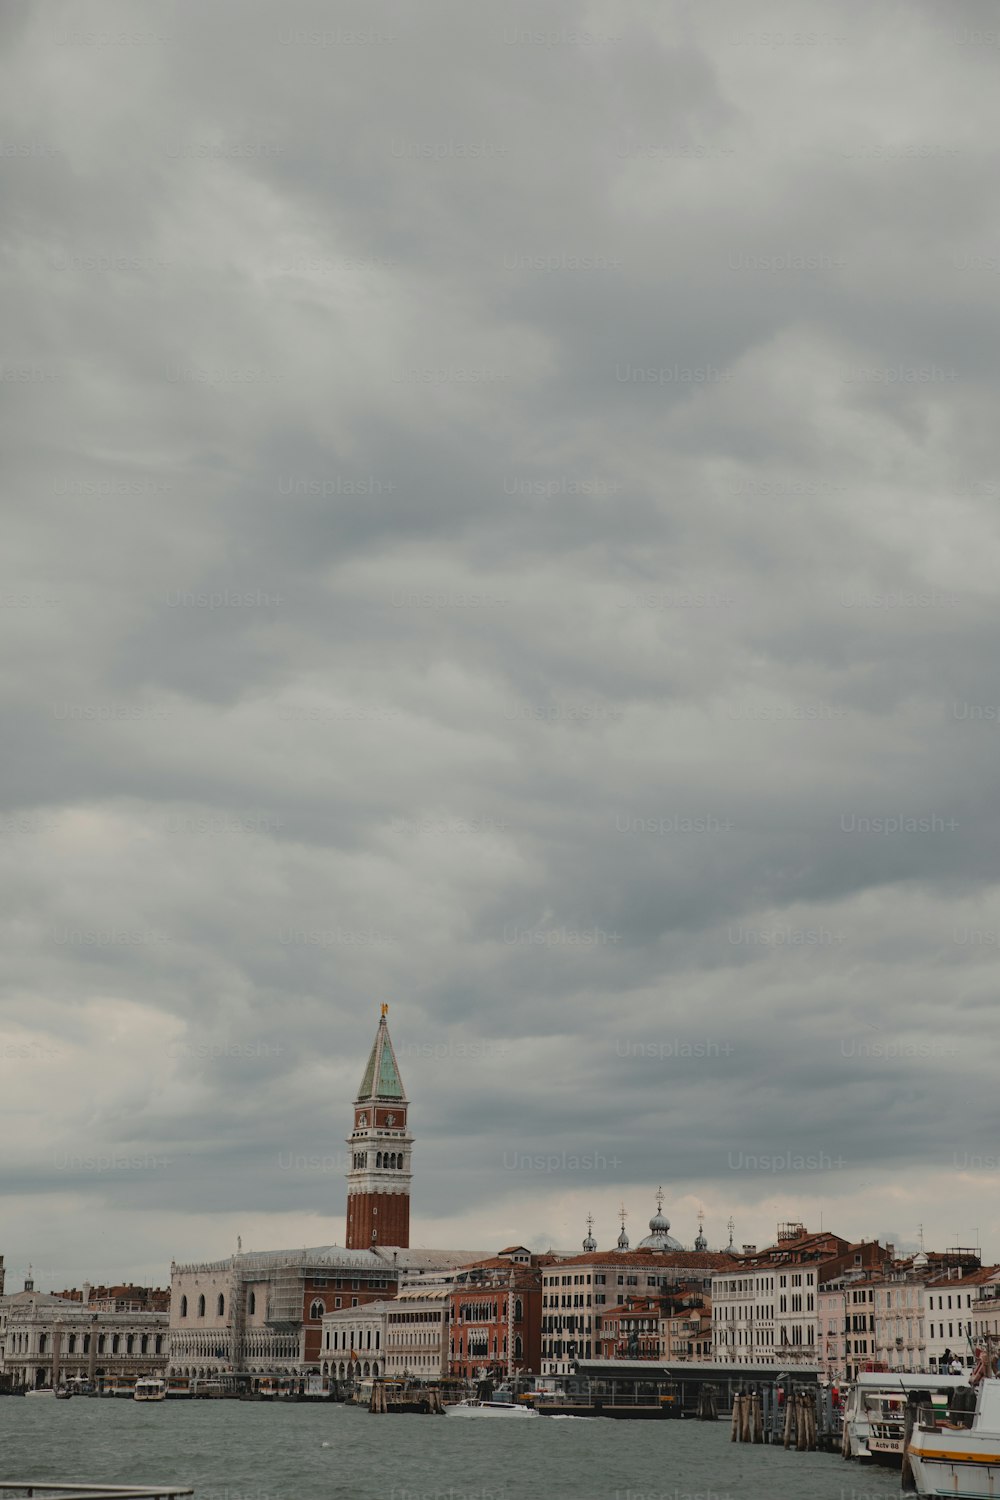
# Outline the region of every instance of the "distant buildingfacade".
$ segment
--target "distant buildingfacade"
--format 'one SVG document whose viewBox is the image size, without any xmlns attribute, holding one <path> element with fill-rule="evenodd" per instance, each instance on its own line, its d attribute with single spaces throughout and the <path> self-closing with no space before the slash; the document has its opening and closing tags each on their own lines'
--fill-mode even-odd
<svg viewBox="0 0 1000 1500">
<path fill-rule="evenodd" d="M 602 1341 L 621 1346 L 622 1314 L 627 1314 L 631 1301 L 637 1325 L 653 1319 L 652 1311 L 640 1312 L 639 1307 L 654 1303 L 669 1313 L 669 1293 L 683 1284 L 686 1291 L 708 1293 L 714 1276 L 734 1266 L 736 1258 L 727 1252 L 709 1252 L 703 1233 L 699 1233 L 694 1251 L 684 1250 L 670 1234 L 670 1223 L 663 1215 L 661 1193 L 656 1214 L 650 1221 L 650 1233 L 635 1250 L 631 1249 L 623 1222 L 615 1251 L 598 1251 L 591 1229 L 584 1241 L 584 1254 L 562 1259 L 542 1270 L 542 1303 L 541 1372 L 543 1376 L 573 1375 L 576 1362 L 596 1360 L 602 1356 Z M 649 1348 L 654 1338 L 662 1344 L 661 1330 L 638 1326 L 626 1329 L 626 1344 L 632 1333 L 643 1336 Z"/>
<path fill-rule="evenodd" d="M 30 1272 L 23 1291 L 0 1298 L 0 1371 L 7 1389 L 31 1389 L 53 1386 L 77 1377 L 100 1385 L 116 1379 L 129 1383 L 139 1376 L 165 1373 L 168 1359 L 168 1315 L 163 1306 L 167 1294 L 161 1290 L 140 1287 L 90 1288 L 65 1296 L 36 1291 Z"/>
</svg>

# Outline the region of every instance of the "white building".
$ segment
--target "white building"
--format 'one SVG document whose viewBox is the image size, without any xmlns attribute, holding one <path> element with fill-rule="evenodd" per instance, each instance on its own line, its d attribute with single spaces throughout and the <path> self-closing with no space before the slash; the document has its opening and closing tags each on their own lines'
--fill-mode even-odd
<svg viewBox="0 0 1000 1500">
<path fill-rule="evenodd" d="M 600 1353 L 599 1321 L 605 1312 L 626 1302 L 657 1295 L 659 1289 L 682 1282 L 700 1282 L 707 1289 L 715 1273 L 735 1264 L 732 1255 L 700 1249 L 685 1251 L 669 1234 L 670 1225 L 659 1207 L 650 1224 L 650 1235 L 633 1251 L 623 1226 L 615 1251 L 598 1251 L 591 1232 L 584 1241 L 584 1254 L 567 1257 L 542 1269 L 541 1344 L 541 1374 L 546 1377 L 572 1374 L 577 1361 L 597 1359 Z"/>
<path fill-rule="evenodd" d="M 324 1316 L 321 1355 L 322 1376 L 338 1380 L 357 1379 L 368 1375 L 392 1378 L 412 1377 L 430 1381 L 447 1374 L 450 1306 L 450 1297 L 458 1272 L 410 1269 L 402 1274 L 398 1297 L 368 1304 L 365 1308 L 335 1311 Z"/>
<path fill-rule="evenodd" d="M 320 1368 L 324 1377 L 339 1380 L 354 1380 L 370 1377 L 379 1377 L 385 1374 L 384 1350 L 388 1310 L 395 1305 L 395 1300 L 380 1299 L 358 1307 L 327 1313 L 322 1320 Z"/>
<path fill-rule="evenodd" d="M 337 1245 L 309 1249 L 240 1253 L 221 1261 L 171 1265 L 170 1373 L 185 1376 L 202 1376 L 230 1372 L 250 1374 L 298 1374 L 321 1368 L 323 1320 L 328 1313 L 355 1310 L 393 1295 L 401 1284 L 420 1273 L 433 1274 L 480 1258 L 480 1252 L 391 1249 L 350 1250 Z"/>
<path fill-rule="evenodd" d="M 88 1379 L 98 1384 L 119 1380 L 128 1383 L 140 1375 L 165 1374 L 168 1356 L 168 1314 L 118 1300 L 113 1303 L 81 1302 L 35 1291 L 30 1277 L 24 1291 L 0 1298 L 0 1370 L 11 1389 L 53 1386 L 74 1378 Z"/>
<path fill-rule="evenodd" d="M 819 1306 L 820 1288 L 851 1270 L 861 1274 L 871 1265 L 881 1263 L 888 1251 L 871 1240 L 854 1245 L 830 1232 L 808 1233 L 800 1223 L 780 1224 L 775 1244 L 760 1251 L 754 1246 L 745 1246 L 733 1266 L 712 1278 L 713 1359 L 723 1363 L 758 1365 L 815 1365 L 824 1363 L 826 1330 Z"/>
</svg>

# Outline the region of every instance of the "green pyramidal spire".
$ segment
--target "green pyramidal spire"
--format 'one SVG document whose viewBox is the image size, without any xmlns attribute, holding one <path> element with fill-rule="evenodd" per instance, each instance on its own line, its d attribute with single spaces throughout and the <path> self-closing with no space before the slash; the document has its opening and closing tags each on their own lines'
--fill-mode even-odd
<svg viewBox="0 0 1000 1500">
<path fill-rule="evenodd" d="M 405 1096 L 391 1039 L 389 1035 L 386 1017 L 388 1006 L 383 1004 L 381 1019 L 356 1102 L 370 1101 L 379 1099 L 405 1102 Z"/>
</svg>

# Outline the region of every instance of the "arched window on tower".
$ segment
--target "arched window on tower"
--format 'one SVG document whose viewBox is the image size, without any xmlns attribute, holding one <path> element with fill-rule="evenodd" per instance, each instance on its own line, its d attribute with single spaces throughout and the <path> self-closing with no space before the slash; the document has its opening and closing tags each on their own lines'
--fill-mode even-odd
<svg viewBox="0 0 1000 1500">
<path fill-rule="evenodd" d="M 522 1321 L 523 1317 L 523 1311 L 522 1302 L 520 1298 L 514 1300 L 513 1319 L 516 1323 Z"/>
<path fill-rule="evenodd" d="M 376 1168 L 382 1168 L 382 1153 L 377 1151 L 376 1158 Z"/>
<path fill-rule="evenodd" d="M 200 1294 L 198 1301 L 197 1315 L 204 1318 L 206 1309 L 206 1300 L 204 1294 Z"/>
<path fill-rule="evenodd" d="M 180 1316 L 183 1318 L 187 1317 L 188 1309 L 188 1300 L 185 1294 L 181 1299 L 180 1312 Z"/>
<path fill-rule="evenodd" d="M 320 1299 L 316 1299 L 311 1303 L 309 1315 L 311 1320 L 317 1320 L 322 1319 L 326 1310 L 324 1302 Z"/>
<path fill-rule="evenodd" d="M 223 1294 L 219 1294 L 217 1301 L 217 1316 L 221 1317 L 224 1315 L 225 1307 L 225 1300 Z"/>
</svg>

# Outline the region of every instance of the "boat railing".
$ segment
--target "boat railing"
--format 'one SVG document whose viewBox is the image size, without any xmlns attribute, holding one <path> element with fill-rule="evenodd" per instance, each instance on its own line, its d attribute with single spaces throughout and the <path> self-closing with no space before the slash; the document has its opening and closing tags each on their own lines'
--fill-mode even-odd
<svg viewBox="0 0 1000 1500">
<path fill-rule="evenodd" d="M 31 1497 L 35 1500 L 60 1500 L 63 1496 L 76 1500 L 178 1500 L 195 1495 L 193 1488 L 180 1486 L 148 1486 L 85 1484 L 42 1481 L 22 1482 L 0 1481 L 0 1495 L 11 1495 L 17 1500 L 21 1497 Z"/>
<path fill-rule="evenodd" d="M 925 1431 L 955 1430 L 968 1428 L 972 1425 L 973 1410 L 945 1409 L 939 1406 L 923 1405 L 917 1407 L 916 1418 L 916 1425 Z"/>
</svg>

